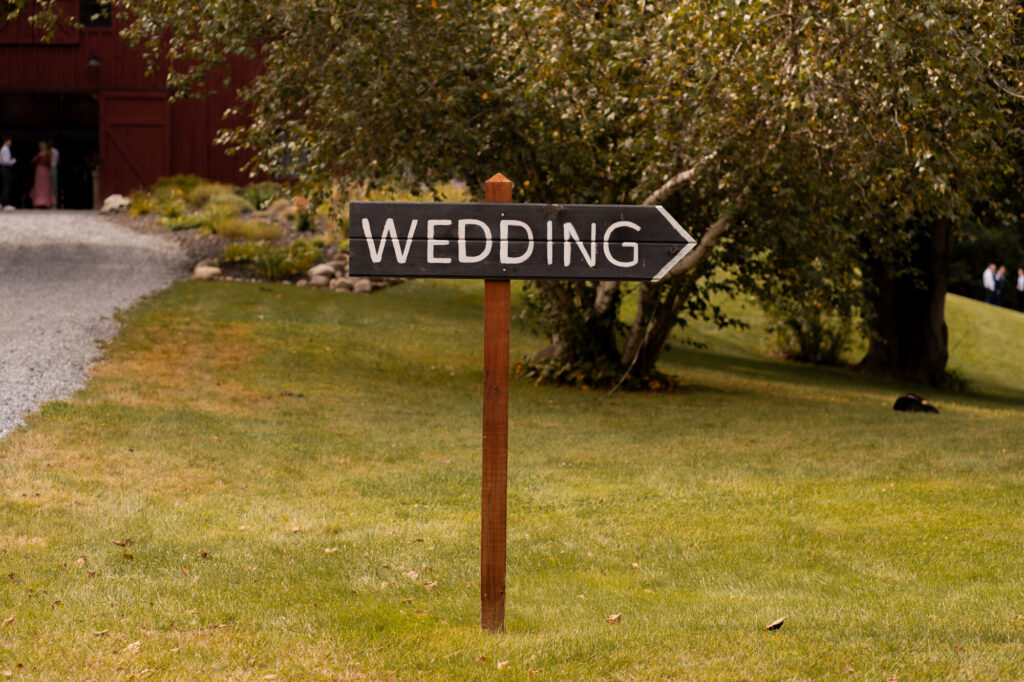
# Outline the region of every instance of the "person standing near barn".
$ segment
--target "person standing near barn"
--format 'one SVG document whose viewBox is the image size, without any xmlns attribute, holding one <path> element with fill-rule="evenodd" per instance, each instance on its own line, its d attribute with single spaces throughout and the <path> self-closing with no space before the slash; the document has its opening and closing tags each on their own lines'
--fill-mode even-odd
<svg viewBox="0 0 1024 682">
<path fill-rule="evenodd" d="M 42 208 L 52 208 L 56 203 L 50 177 L 50 153 L 46 141 L 40 141 L 38 145 L 39 151 L 32 161 L 34 168 L 34 182 L 30 195 L 33 207 Z"/>
<path fill-rule="evenodd" d="M 59 150 L 54 146 L 54 142 L 52 139 L 49 143 L 51 157 L 50 162 L 51 185 L 54 198 L 54 207 L 59 207 L 58 167 L 60 155 Z"/>
<path fill-rule="evenodd" d="M 13 182 L 13 167 L 17 160 L 12 156 L 11 151 L 12 138 L 8 136 L 4 136 L 0 150 L 0 209 L 5 208 L 13 210 L 14 207 L 10 205 L 10 193 Z"/>
<path fill-rule="evenodd" d="M 1017 301 L 1017 307 L 1019 311 L 1024 312 L 1024 268 L 1018 268 L 1016 281 Z"/>
<path fill-rule="evenodd" d="M 995 276 L 995 305 L 999 306 L 1003 306 L 1003 289 L 1006 282 L 1006 269 L 1005 265 L 1000 265 Z"/>
<path fill-rule="evenodd" d="M 995 303 L 996 299 L 996 264 L 991 262 L 983 272 L 983 286 L 985 295 L 984 299 L 986 303 Z"/>
</svg>

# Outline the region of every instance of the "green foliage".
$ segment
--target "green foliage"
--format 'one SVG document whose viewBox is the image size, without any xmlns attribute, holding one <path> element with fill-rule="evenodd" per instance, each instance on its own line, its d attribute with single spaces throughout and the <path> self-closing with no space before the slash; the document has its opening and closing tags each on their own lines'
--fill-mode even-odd
<svg viewBox="0 0 1024 682">
<path fill-rule="evenodd" d="M 286 189 L 278 183 L 267 181 L 266 182 L 256 183 L 237 188 L 236 187 L 235 192 L 258 210 L 263 210 L 268 208 L 274 201 L 287 195 Z"/>
<path fill-rule="evenodd" d="M 210 231 L 220 237 L 231 240 L 262 241 L 272 241 L 278 238 L 281 232 L 280 228 L 276 225 L 256 220 L 242 220 L 236 217 L 215 213 L 208 213 L 209 218 L 207 225 Z"/>
<path fill-rule="evenodd" d="M 230 195 L 237 197 L 232 190 L 231 186 L 222 183 L 206 181 L 201 181 L 185 192 L 185 196 L 189 205 L 193 208 L 198 209 L 204 208 L 213 197 Z"/>
<path fill-rule="evenodd" d="M 245 198 L 231 191 L 223 191 L 210 194 L 203 206 L 206 210 L 228 216 L 237 217 L 243 213 L 247 213 L 254 210 L 254 206 Z"/>
<path fill-rule="evenodd" d="M 313 213 L 308 207 L 297 210 L 295 221 L 295 229 L 300 232 L 307 232 L 313 230 L 314 224 Z"/>
<path fill-rule="evenodd" d="M 220 260 L 225 263 L 249 263 L 266 279 L 274 281 L 295 277 L 303 274 L 322 257 L 323 241 L 318 239 L 299 239 L 286 246 L 277 246 L 267 242 L 253 242 L 228 245 L 225 249 Z"/>
<path fill-rule="evenodd" d="M 204 228 L 209 226 L 209 216 L 201 213 L 195 213 L 172 217 L 164 218 L 162 222 L 165 226 L 174 231 Z"/>
<path fill-rule="evenodd" d="M 770 328 L 776 336 L 776 346 L 783 356 L 789 359 L 823 365 L 837 365 L 850 343 L 853 331 L 853 324 L 850 319 L 839 314 L 825 303 L 812 299 L 781 301 L 780 306 L 771 313 L 775 321 Z"/>
<path fill-rule="evenodd" d="M 180 196 L 170 195 L 169 196 L 157 197 L 156 212 L 165 218 L 178 218 L 187 214 L 188 206 Z"/>
<path fill-rule="evenodd" d="M 158 201 L 152 193 L 145 191 L 137 191 L 131 194 L 129 207 L 127 212 L 130 217 L 135 217 L 152 213 L 157 211 Z"/>
<path fill-rule="evenodd" d="M 516 200 L 587 203 L 668 202 L 690 232 L 707 240 L 670 280 L 642 291 L 642 301 L 616 355 L 608 350 L 608 335 L 619 315 L 617 304 L 605 308 L 598 284 L 554 285 L 541 290 L 546 306 L 594 305 L 601 337 L 594 344 L 556 322 L 574 318 L 569 310 L 554 316 L 553 335 L 580 338 L 573 362 L 596 365 L 600 356 L 648 375 L 674 322 L 707 314 L 711 304 L 695 267 L 736 273 L 717 285 L 735 291 L 758 291 L 757 280 L 788 277 L 804 263 L 822 258 L 833 271 L 853 271 L 871 259 L 892 277 L 911 269 L 910 255 L 935 221 L 950 221 L 962 234 L 977 229 L 979 211 L 995 212 L 992 197 L 1015 182 L 1009 150 L 1020 130 L 1013 116 L 1021 75 L 1019 3 L 1010 0 L 897 4 L 875 0 L 793 4 L 783 12 L 771 0 L 692 2 L 551 3 L 543 0 L 485 3 L 470 0 L 382 3 L 342 0 L 269 3 L 259 11 L 230 0 L 210 0 L 196 13 L 168 0 L 131 5 L 136 18 L 125 31 L 157 60 L 171 54 L 170 88 L 202 90 L 209 70 L 258 52 L 265 69 L 241 90 L 249 120 L 219 136 L 222 143 L 252 152 L 252 170 L 295 178 L 313 188 L 398 177 L 412 187 L 457 177 L 477 188 L 497 170 L 514 179 Z M 871 320 L 866 298 L 876 283 L 864 282 L 857 307 Z M 802 253 L 781 249 L 786 240 L 802 243 Z"/>
<path fill-rule="evenodd" d="M 174 196 L 184 197 L 188 195 L 195 187 L 208 181 L 202 178 L 193 174 L 176 174 L 176 175 L 161 177 L 149 188 L 149 192 L 159 197 Z"/>
</svg>

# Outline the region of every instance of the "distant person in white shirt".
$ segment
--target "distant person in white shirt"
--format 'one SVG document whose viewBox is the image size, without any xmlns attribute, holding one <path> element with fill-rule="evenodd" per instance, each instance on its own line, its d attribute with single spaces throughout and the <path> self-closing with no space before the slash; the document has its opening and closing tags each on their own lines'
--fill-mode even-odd
<svg viewBox="0 0 1024 682">
<path fill-rule="evenodd" d="M 60 154 L 58 150 L 54 145 L 51 139 L 50 144 L 51 159 L 50 163 L 51 167 L 51 183 L 54 196 L 57 203 L 54 207 L 59 207 L 60 203 L 58 189 L 58 166 Z"/>
<path fill-rule="evenodd" d="M 1017 303 L 1018 310 L 1024 313 L 1024 268 L 1018 268 L 1016 281 Z"/>
<path fill-rule="evenodd" d="M 985 303 L 996 303 L 996 263 L 990 263 L 983 273 L 983 285 L 985 292 Z"/>
<path fill-rule="evenodd" d="M 0 147 L 0 208 L 14 208 L 10 204 L 10 192 L 13 185 L 13 167 L 17 160 L 12 156 L 11 151 L 12 137 L 5 136 Z"/>
</svg>

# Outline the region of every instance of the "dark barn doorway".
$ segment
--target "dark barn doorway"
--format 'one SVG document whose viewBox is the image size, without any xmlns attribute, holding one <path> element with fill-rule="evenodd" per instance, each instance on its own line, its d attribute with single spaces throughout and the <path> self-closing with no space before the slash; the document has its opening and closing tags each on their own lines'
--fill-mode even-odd
<svg viewBox="0 0 1024 682">
<path fill-rule="evenodd" d="M 11 193 L 11 203 L 18 208 L 31 208 L 30 193 L 34 179 L 34 171 L 31 161 L 38 151 L 38 141 L 51 141 L 59 152 L 58 181 L 58 207 L 72 209 L 93 209 L 93 172 L 99 159 L 99 99 L 96 93 L 49 93 L 0 91 L 0 135 L 12 137 L 12 155 L 18 160 L 14 170 L 14 186 Z"/>
</svg>

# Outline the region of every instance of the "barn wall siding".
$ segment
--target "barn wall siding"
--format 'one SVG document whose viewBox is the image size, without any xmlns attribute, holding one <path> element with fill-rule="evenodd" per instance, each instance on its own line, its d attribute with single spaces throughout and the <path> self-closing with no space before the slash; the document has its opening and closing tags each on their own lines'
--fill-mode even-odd
<svg viewBox="0 0 1024 682">
<path fill-rule="evenodd" d="M 156 179 L 153 174 L 192 173 L 220 181 L 241 184 L 249 182 L 248 174 L 240 170 L 246 159 L 227 155 L 224 149 L 213 144 L 218 129 L 223 125 L 223 112 L 237 102 L 234 87 L 204 100 L 185 100 L 170 104 L 161 74 L 146 74 L 146 64 L 140 52 L 127 46 L 118 35 L 118 21 L 109 29 L 74 29 L 65 24 L 51 44 L 42 44 L 24 18 L 0 25 L 0 98 L 7 93 L 45 92 L 54 93 L 88 92 L 100 100 L 101 193 L 126 193 Z M 235 61 L 232 66 L 232 83 L 250 81 L 258 68 L 250 62 Z M 60 1 L 64 12 L 77 14 L 78 2 Z"/>
</svg>

